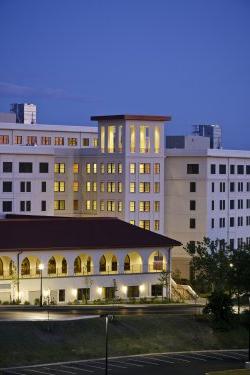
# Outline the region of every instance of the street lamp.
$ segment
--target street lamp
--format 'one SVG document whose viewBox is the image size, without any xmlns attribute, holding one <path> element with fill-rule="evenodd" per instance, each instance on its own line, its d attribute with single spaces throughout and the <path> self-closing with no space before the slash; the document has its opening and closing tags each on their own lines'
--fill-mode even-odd
<svg viewBox="0 0 250 375">
<path fill-rule="evenodd" d="M 100 317 L 105 317 L 105 375 L 108 375 L 108 326 L 109 320 L 113 320 L 113 315 L 103 314 L 104 315 L 100 315 Z"/>
<path fill-rule="evenodd" d="M 38 267 L 40 271 L 40 307 L 42 307 L 42 272 L 44 268 L 44 264 L 40 263 Z"/>
</svg>

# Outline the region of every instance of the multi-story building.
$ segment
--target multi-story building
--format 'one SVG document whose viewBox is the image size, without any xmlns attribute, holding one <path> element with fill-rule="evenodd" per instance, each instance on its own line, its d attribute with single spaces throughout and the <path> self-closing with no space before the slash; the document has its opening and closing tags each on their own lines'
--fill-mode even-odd
<svg viewBox="0 0 250 375">
<path fill-rule="evenodd" d="M 18 123 L 31 124 L 35 124 L 37 121 L 37 116 L 36 105 L 31 103 L 23 103 L 17 104 L 19 103 L 12 103 L 11 106 L 10 111 L 14 113 L 16 116 L 16 122 Z"/>
<path fill-rule="evenodd" d="M 0 214 L 5 213 L 66 216 L 107 216 L 116 217 L 140 227 L 173 237 L 182 242 L 184 246 L 190 241 L 201 240 L 204 236 L 220 240 L 222 245 L 227 242 L 235 245 L 249 241 L 250 179 L 248 180 L 250 161 L 250 152 L 215 149 L 210 149 L 210 138 L 196 135 L 185 137 L 168 137 L 166 149 L 164 143 L 164 123 L 171 118 L 167 116 L 116 115 L 112 116 L 95 116 L 91 119 L 98 122 L 98 127 L 0 123 Z M 173 251 L 173 270 L 179 268 L 183 278 L 189 277 L 189 258 L 183 249 L 179 248 Z"/>
</svg>

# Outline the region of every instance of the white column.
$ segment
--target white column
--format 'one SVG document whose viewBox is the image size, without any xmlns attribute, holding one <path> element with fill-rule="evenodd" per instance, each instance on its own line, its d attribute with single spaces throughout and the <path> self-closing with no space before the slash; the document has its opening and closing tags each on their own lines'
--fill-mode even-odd
<svg viewBox="0 0 250 375">
<path fill-rule="evenodd" d="M 171 250 L 173 249 L 169 248 L 167 250 L 167 271 L 169 275 L 168 276 L 168 285 L 167 296 L 169 300 L 170 300 L 172 296 L 171 279 L 172 267 Z"/>
</svg>

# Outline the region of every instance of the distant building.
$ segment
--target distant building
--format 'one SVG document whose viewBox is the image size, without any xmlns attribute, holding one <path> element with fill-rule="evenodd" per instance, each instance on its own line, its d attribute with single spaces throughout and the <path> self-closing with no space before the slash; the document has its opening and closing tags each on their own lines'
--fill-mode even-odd
<svg viewBox="0 0 250 375">
<path fill-rule="evenodd" d="M 27 103 L 23 103 L 17 104 L 19 103 L 13 103 L 15 104 L 11 104 L 11 108 L 10 111 L 16 114 L 16 121 L 17 123 L 32 124 L 36 124 L 36 106 L 35 104 Z"/>
<path fill-rule="evenodd" d="M 192 135 L 185 136 L 179 135 L 181 136 L 166 136 L 166 149 L 190 149 L 194 150 L 209 149 L 210 147 L 210 141 L 209 137 L 207 137 Z"/>
<path fill-rule="evenodd" d="M 210 148 L 213 149 L 221 149 L 222 147 L 222 134 L 221 127 L 218 125 L 193 125 L 193 135 L 196 135 L 204 137 L 209 137 L 210 139 Z"/>
<path fill-rule="evenodd" d="M 0 123 L 16 123 L 16 117 L 15 113 L 4 112 L 0 112 Z"/>
</svg>

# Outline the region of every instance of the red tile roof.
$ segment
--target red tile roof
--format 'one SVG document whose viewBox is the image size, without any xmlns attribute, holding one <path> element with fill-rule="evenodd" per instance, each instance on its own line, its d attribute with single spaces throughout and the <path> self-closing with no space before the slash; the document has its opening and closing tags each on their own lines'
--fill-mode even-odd
<svg viewBox="0 0 250 375">
<path fill-rule="evenodd" d="M 145 121 L 171 121 L 171 116 L 153 115 L 134 115 L 125 114 L 121 115 L 107 115 L 91 116 L 91 120 L 93 121 L 108 120 L 118 120 Z"/>
<path fill-rule="evenodd" d="M 150 231 L 145 230 L 115 218 L 92 217 L 84 218 L 61 217 L 10 215 L 6 215 L 6 219 L 0 219 L 0 251 L 9 250 L 18 250 L 67 249 L 71 250 L 78 249 L 138 248 L 151 247 L 164 247 L 181 246 L 180 242 Z"/>
</svg>

